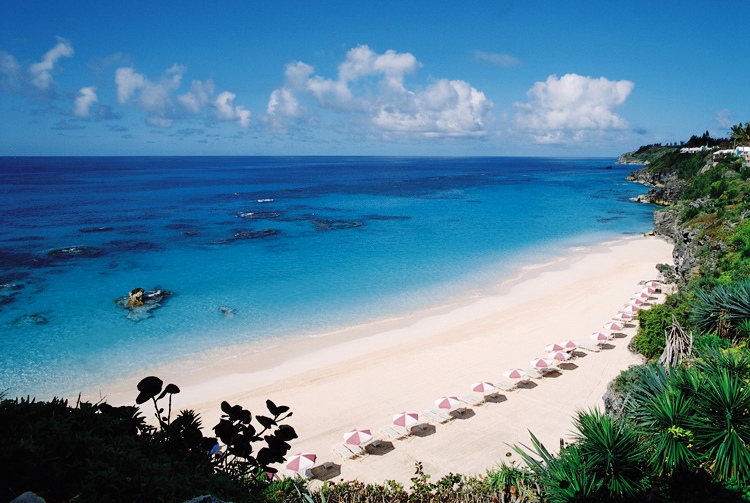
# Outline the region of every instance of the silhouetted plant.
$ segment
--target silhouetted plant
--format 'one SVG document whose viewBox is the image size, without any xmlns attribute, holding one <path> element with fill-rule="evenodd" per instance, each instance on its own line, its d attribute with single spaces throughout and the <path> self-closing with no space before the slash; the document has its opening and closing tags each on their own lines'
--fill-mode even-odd
<svg viewBox="0 0 750 503">
<path fill-rule="evenodd" d="M 224 400 L 221 404 L 221 409 L 224 413 L 220 421 L 213 429 L 218 437 L 226 446 L 226 451 L 218 462 L 218 468 L 233 477 L 237 478 L 250 476 L 256 482 L 262 479 L 263 473 L 275 473 L 277 470 L 269 465 L 283 462 L 291 446 L 287 442 L 298 436 L 291 426 L 278 423 L 292 415 L 287 406 L 278 406 L 268 399 L 265 404 L 272 417 L 256 414 L 255 419 L 260 426 L 260 430 L 253 425 L 251 412 L 238 405 L 233 406 Z M 253 443 L 266 442 L 254 455 Z"/>
</svg>

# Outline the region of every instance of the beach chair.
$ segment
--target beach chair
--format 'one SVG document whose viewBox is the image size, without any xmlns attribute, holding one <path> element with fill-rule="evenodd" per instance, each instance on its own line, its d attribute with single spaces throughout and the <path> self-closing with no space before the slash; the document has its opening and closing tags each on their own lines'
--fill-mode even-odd
<svg viewBox="0 0 750 503">
<path fill-rule="evenodd" d="M 545 377 L 545 374 L 555 369 L 549 368 L 534 369 L 530 369 L 527 371 L 527 375 L 532 378 L 537 379 L 541 379 Z"/>
<path fill-rule="evenodd" d="M 579 348 L 592 352 L 598 352 L 601 350 L 601 346 L 597 344 L 581 343 L 579 343 L 578 346 Z"/>
<path fill-rule="evenodd" d="M 333 450 L 339 454 L 345 459 L 350 459 L 365 453 L 364 448 L 358 445 L 346 444 L 341 443 L 337 443 L 332 446 Z"/>
<path fill-rule="evenodd" d="M 513 381 L 502 378 L 500 378 L 493 381 L 493 385 L 498 389 L 502 391 L 506 391 L 506 392 L 515 390 L 518 386 L 519 381 Z M 521 380 L 524 381 L 526 380 Z"/>
<path fill-rule="evenodd" d="M 401 439 L 409 436 L 410 432 L 404 428 L 396 425 L 385 425 L 379 429 L 386 435 L 392 439 L 395 440 Z"/>
<path fill-rule="evenodd" d="M 420 412 L 421 415 L 437 423 L 441 424 L 445 423 L 454 419 L 454 417 L 439 410 L 430 408 L 424 410 Z"/>
<path fill-rule="evenodd" d="M 485 397 L 474 393 L 469 394 L 458 397 L 460 401 L 472 406 L 478 406 L 482 405 L 486 401 Z"/>
</svg>

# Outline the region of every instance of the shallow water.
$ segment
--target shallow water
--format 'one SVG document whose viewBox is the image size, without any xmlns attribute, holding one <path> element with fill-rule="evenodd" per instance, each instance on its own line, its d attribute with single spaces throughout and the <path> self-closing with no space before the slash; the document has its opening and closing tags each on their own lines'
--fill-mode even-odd
<svg viewBox="0 0 750 503">
<path fill-rule="evenodd" d="M 292 157 L 182 157 L 130 158 L 0 158 L 0 335 L 0 381 L 9 396 L 32 394 L 41 399 L 72 394 L 101 382 L 214 348 L 280 337 L 318 335 L 347 326 L 398 315 L 485 291 L 526 265 L 545 262 L 567 250 L 651 229 L 653 207 L 629 201 L 644 189 L 623 179 L 632 167 L 613 165 L 614 159 Z M 139 322 L 113 301 L 135 287 L 169 289 L 174 295 Z"/>
</svg>

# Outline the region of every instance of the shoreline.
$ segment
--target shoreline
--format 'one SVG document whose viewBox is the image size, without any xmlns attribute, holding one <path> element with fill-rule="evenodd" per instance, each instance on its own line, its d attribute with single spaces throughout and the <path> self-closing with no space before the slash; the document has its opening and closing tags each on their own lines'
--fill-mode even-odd
<svg viewBox="0 0 750 503">
<path fill-rule="evenodd" d="M 287 421 L 298 433 L 290 454 L 302 451 L 317 453 L 319 465 L 328 460 L 341 468 L 337 477 L 375 483 L 390 479 L 408 484 L 416 461 L 423 462 L 426 472 L 437 478 L 450 472 L 479 473 L 506 459 L 509 444 L 528 443 L 528 427 L 552 450 L 572 427 L 571 419 L 577 408 L 601 405 L 605 385 L 624 368 L 640 361 L 626 347 L 635 330 L 630 329 L 606 351 L 580 354 L 573 370 L 536 382 L 536 388 L 504 393 L 506 400 L 473 408 L 474 417 L 436 426 L 434 433 L 426 437 L 394 441 L 391 452 L 343 461 L 330 448 L 351 428 L 371 428 L 377 439 L 393 413 L 430 407 L 434 399 L 445 394 L 467 395 L 471 382 L 497 379 L 507 367 L 528 367 L 529 359 L 542 355 L 545 344 L 570 338 L 585 340 L 592 331 L 599 330 L 638 288 L 638 282 L 657 277 L 656 263 L 671 262 L 672 245 L 655 237 L 628 237 L 577 250 L 569 249 L 566 255 L 543 264 L 525 267 L 487 293 L 399 318 L 370 323 L 324 335 L 292 339 L 258 352 L 246 346 L 240 354 L 219 359 L 204 357 L 188 366 L 177 364 L 154 369 L 153 374 L 182 388 L 172 401 L 175 409 L 194 409 L 201 415 L 206 435 L 218 420 L 222 399 L 263 414 L 266 398 L 290 407 L 294 415 Z M 117 384 L 98 391 L 111 405 L 133 405 L 137 381 Z M 141 410 L 147 418 L 154 414 L 145 403 Z"/>
</svg>

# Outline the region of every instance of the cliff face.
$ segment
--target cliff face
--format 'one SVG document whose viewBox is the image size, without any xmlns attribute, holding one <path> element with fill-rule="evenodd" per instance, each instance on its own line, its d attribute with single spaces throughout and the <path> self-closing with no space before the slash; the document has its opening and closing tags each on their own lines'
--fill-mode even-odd
<svg viewBox="0 0 750 503">
<path fill-rule="evenodd" d="M 651 171 L 645 166 L 629 174 L 627 179 L 644 185 L 650 187 L 648 193 L 638 197 L 638 201 L 643 201 L 663 206 L 667 206 L 674 203 L 680 199 L 685 190 L 687 183 L 678 179 L 677 172 L 670 170 L 660 170 L 656 172 Z"/>
<path fill-rule="evenodd" d="M 662 272 L 667 278 L 671 277 L 679 284 L 683 285 L 693 276 L 700 272 L 701 264 L 711 264 L 717 255 L 726 252 L 726 246 L 722 243 L 713 241 L 694 228 L 689 227 L 681 222 L 683 203 L 677 204 L 688 185 L 686 182 L 679 180 L 676 173 L 670 170 L 664 170 L 654 173 L 643 167 L 628 175 L 627 179 L 651 187 L 646 195 L 639 196 L 638 200 L 666 207 L 654 212 L 654 234 L 666 239 L 674 244 L 673 254 L 674 268 L 663 266 Z M 703 203 L 699 200 L 688 205 L 700 205 Z"/>
</svg>

